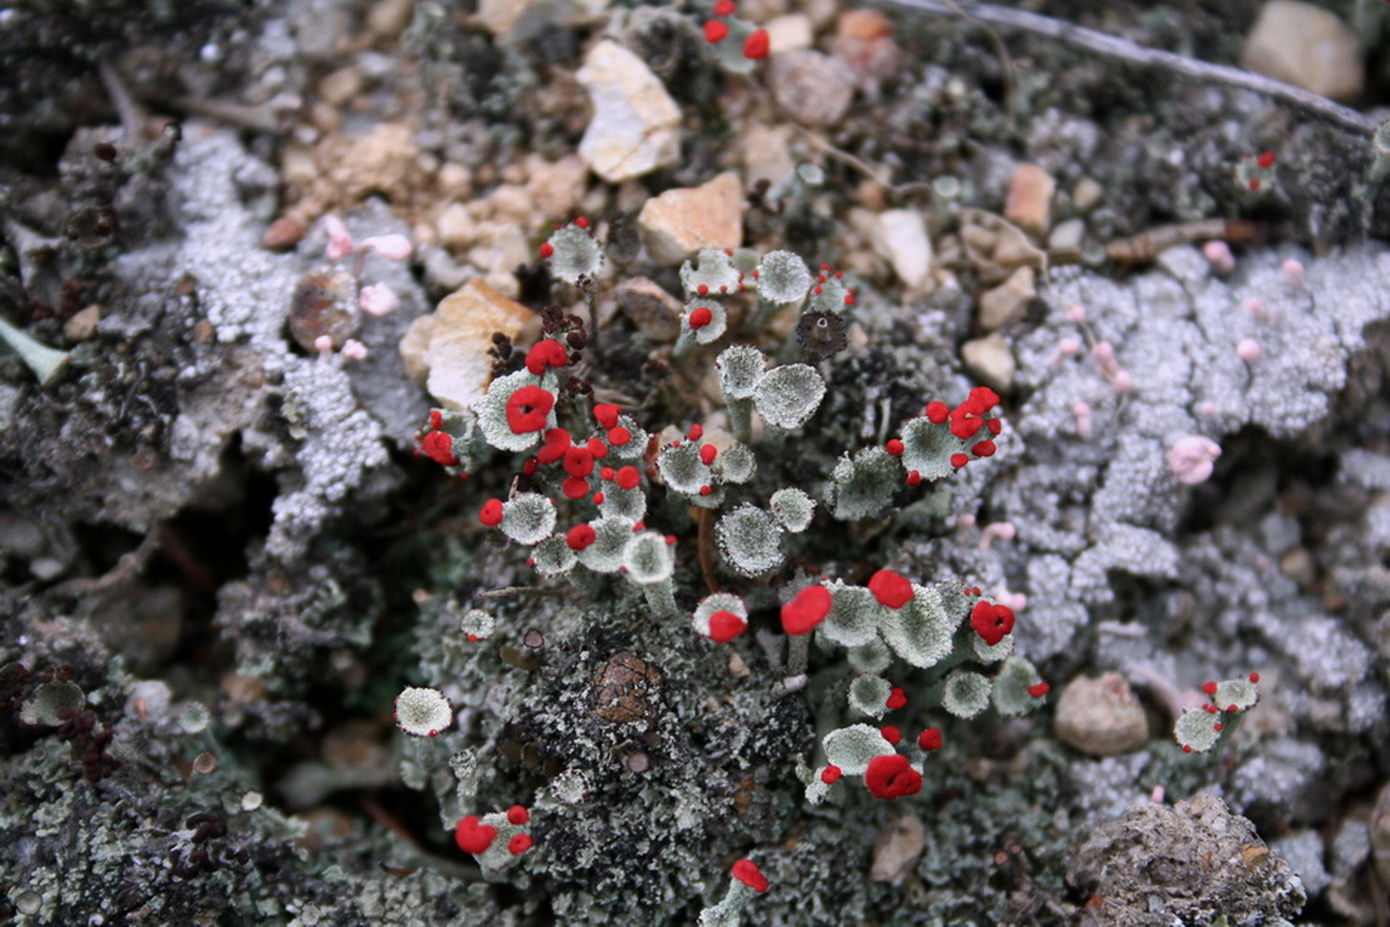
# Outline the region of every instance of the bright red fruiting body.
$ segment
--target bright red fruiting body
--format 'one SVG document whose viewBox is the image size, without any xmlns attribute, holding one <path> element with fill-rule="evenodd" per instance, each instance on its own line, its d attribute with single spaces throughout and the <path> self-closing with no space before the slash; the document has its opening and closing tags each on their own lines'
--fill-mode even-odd
<svg viewBox="0 0 1390 927">
<path fill-rule="evenodd" d="M 607 436 L 609 443 L 615 446 L 625 446 L 631 439 L 631 434 L 629 430 L 621 426 L 616 426 L 609 429 Z"/>
<path fill-rule="evenodd" d="M 712 311 L 706 306 L 697 306 L 689 315 L 688 323 L 691 330 L 699 330 L 712 322 Z"/>
<path fill-rule="evenodd" d="M 1257 159 L 1258 166 L 1263 169 L 1268 169 L 1272 167 L 1276 160 L 1275 155 L 1272 151 L 1264 151 Z"/>
<path fill-rule="evenodd" d="M 590 437 L 587 442 L 587 446 L 590 452 L 596 459 L 605 457 L 608 451 L 607 445 L 602 440 L 597 437 Z"/>
<path fill-rule="evenodd" d="M 573 221 L 580 229 L 587 229 L 589 224 L 587 218 L 583 216 L 579 216 Z"/>
<path fill-rule="evenodd" d="M 703 426 L 697 423 L 691 425 L 688 434 L 689 440 L 693 441 L 700 440 L 703 436 Z"/>
<path fill-rule="evenodd" d="M 700 448 L 699 455 L 702 462 L 707 466 L 713 463 L 717 454 L 717 449 L 714 445 L 706 444 Z"/>
<path fill-rule="evenodd" d="M 890 456 L 899 457 L 904 453 L 905 448 L 903 442 L 899 439 L 894 438 L 889 440 L 884 447 Z"/>
<path fill-rule="evenodd" d="M 842 773 L 840 767 L 833 765 L 828 765 L 821 773 L 820 778 L 822 782 L 828 785 L 833 783 L 839 779 Z"/>
<path fill-rule="evenodd" d="M 470 815 L 461 819 L 457 824 L 455 834 L 456 844 L 465 852 L 476 855 L 485 852 L 498 834 L 496 828 L 490 825 L 481 824 L 476 816 Z"/>
<path fill-rule="evenodd" d="M 711 639 L 718 643 L 726 643 L 741 634 L 747 627 L 746 622 L 736 614 L 725 610 L 713 612 L 709 620 Z"/>
<path fill-rule="evenodd" d="M 603 481 L 607 482 L 613 480 L 615 476 L 615 472 L 613 468 L 608 466 L 606 466 L 600 469 L 600 476 Z"/>
<path fill-rule="evenodd" d="M 423 436 L 420 441 L 419 451 L 441 465 L 448 467 L 457 466 L 460 462 L 452 453 L 453 438 L 448 434 L 441 431 L 431 431 Z"/>
<path fill-rule="evenodd" d="M 781 621 L 785 632 L 792 635 L 798 635 L 808 633 L 821 623 L 829 612 L 832 605 L 831 593 L 823 586 L 817 584 L 802 589 L 793 600 L 783 605 L 781 611 Z"/>
<path fill-rule="evenodd" d="M 616 478 L 616 482 L 620 488 L 628 490 L 634 489 L 640 484 L 640 472 L 634 467 L 629 465 L 621 468 L 617 471 Z"/>
<path fill-rule="evenodd" d="M 717 20 L 707 20 L 704 25 L 704 32 L 707 42 L 713 44 L 723 40 L 728 35 L 728 25 Z"/>
<path fill-rule="evenodd" d="M 548 259 L 553 256 L 554 250 L 553 245 L 549 242 L 544 242 L 539 247 L 539 253 L 542 259 Z"/>
<path fill-rule="evenodd" d="M 890 694 L 885 703 L 886 707 L 891 710 L 900 708 L 907 704 L 907 697 L 903 689 L 899 687 L 893 687 Z"/>
<path fill-rule="evenodd" d="M 769 886 L 767 879 L 762 875 L 755 863 L 745 858 L 738 861 L 732 866 L 732 876 L 759 893 L 765 892 Z"/>
<path fill-rule="evenodd" d="M 520 833 L 513 836 L 508 843 L 508 850 L 513 856 L 522 854 L 531 848 L 533 844 L 533 840 L 529 834 Z"/>
<path fill-rule="evenodd" d="M 508 809 L 507 816 L 508 822 L 515 826 L 520 826 L 526 824 L 529 819 L 529 814 L 526 808 L 520 805 L 515 805 Z"/>
<path fill-rule="evenodd" d="M 697 287 L 697 295 L 704 296 L 708 295 L 709 289 L 708 285 L 704 284 L 699 284 Z"/>
<path fill-rule="evenodd" d="M 540 464 L 548 465 L 562 458 L 570 448 L 572 439 L 567 430 L 560 428 L 553 428 L 545 432 L 542 446 L 536 454 Z"/>
<path fill-rule="evenodd" d="M 593 411 L 595 419 L 606 429 L 610 429 L 616 427 L 620 411 L 619 405 L 609 403 L 595 405 Z"/>
<path fill-rule="evenodd" d="M 702 485 L 699 490 L 699 495 L 704 496 L 708 496 L 712 494 L 712 487 L 708 485 Z"/>
<path fill-rule="evenodd" d="M 966 454 L 960 453 L 955 453 L 951 455 L 950 460 L 951 465 L 956 468 L 960 468 L 969 463 L 969 458 Z"/>
<path fill-rule="evenodd" d="M 935 401 L 927 404 L 924 414 L 932 424 L 942 424 L 946 422 L 950 414 L 950 408 L 943 402 Z"/>
<path fill-rule="evenodd" d="M 912 585 L 905 577 L 893 571 L 887 570 L 879 570 L 869 579 L 868 588 L 880 604 L 895 610 L 900 608 L 910 601 L 913 595 Z"/>
<path fill-rule="evenodd" d="M 562 490 L 567 499 L 579 499 L 584 497 L 589 491 L 589 484 L 587 478 L 583 477 L 567 477 L 562 483 Z"/>
<path fill-rule="evenodd" d="M 1015 619 L 1012 610 L 1002 605 L 981 601 L 976 603 L 971 612 L 971 627 L 991 647 L 996 645 L 1013 630 Z"/>
<path fill-rule="evenodd" d="M 770 47 L 770 38 L 767 30 L 759 28 L 745 40 L 743 51 L 744 56 L 749 59 L 756 60 L 763 58 L 767 55 Z"/>
<path fill-rule="evenodd" d="M 978 457 L 990 457 L 996 452 L 996 446 L 994 442 L 990 440 L 984 440 L 975 444 L 971 449 L 971 453 Z"/>
<path fill-rule="evenodd" d="M 594 468 L 593 455 L 587 446 L 572 446 L 565 451 L 563 467 L 570 476 L 577 478 L 590 476 Z"/>
<path fill-rule="evenodd" d="M 1218 687 L 1216 681 L 1209 681 L 1203 685 L 1202 689 L 1205 694 L 1209 696 L 1215 696 Z"/>
<path fill-rule="evenodd" d="M 567 364 L 568 356 L 564 347 L 558 342 L 548 338 L 542 340 L 532 347 L 526 356 L 525 366 L 530 373 L 538 376 L 544 374 L 547 368 L 554 367 L 562 367 Z"/>
<path fill-rule="evenodd" d="M 539 386 L 529 385 L 518 388 L 508 399 L 506 405 L 506 415 L 508 426 L 514 433 L 519 434 L 538 431 L 545 427 L 548 415 L 554 405 L 555 399 L 553 394 Z"/>
<path fill-rule="evenodd" d="M 891 744 L 895 746 L 902 740 L 902 732 L 897 726 L 891 725 L 886 725 L 879 729 L 880 734 Z"/>
<path fill-rule="evenodd" d="M 494 527 L 500 523 L 503 517 L 503 505 L 501 501 L 497 499 L 490 499 L 482 507 L 479 514 L 479 519 L 482 524 L 489 527 Z"/>
<path fill-rule="evenodd" d="M 588 523 L 575 525 L 566 532 L 566 543 L 571 550 L 578 551 L 583 550 L 593 543 L 596 538 L 596 532 Z"/>
<path fill-rule="evenodd" d="M 717 0 L 714 9 L 715 15 L 726 16 L 733 14 L 737 8 L 734 0 Z"/>
<path fill-rule="evenodd" d="M 1046 682 L 1040 682 L 1027 688 L 1029 695 L 1035 698 L 1041 698 L 1050 692 L 1050 684 Z"/>
<path fill-rule="evenodd" d="M 864 779 L 869 790 L 876 798 L 889 799 L 911 795 L 920 791 L 923 779 L 920 773 L 912 767 L 907 758 L 899 754 L 888 754 L 874 757 L 869 763 Z"/>
<path fill-rule="evenodd" d="M 906 483 L 911 486 L 916 486 L 920 484 L 922 479 L 921 475 L 919 471 L 913 470 L 906 476 Z"/>
<path fill-rule="evenodd" d="M 937 729 L 933 728 L 929 728 L 922 731 L 918 738 L 918 744 L 921 749 L 928 752 L 940 749 L 943 743 L 943 738 L 941 732 Z"/>
<path fill-rule="evenodd" d="M 1260 678 L 1259 674 L 1257 672 L 1253 672 L 1249 674 L 1248 678 L 1251 683 L 1258 683 Z"/>
</svg>

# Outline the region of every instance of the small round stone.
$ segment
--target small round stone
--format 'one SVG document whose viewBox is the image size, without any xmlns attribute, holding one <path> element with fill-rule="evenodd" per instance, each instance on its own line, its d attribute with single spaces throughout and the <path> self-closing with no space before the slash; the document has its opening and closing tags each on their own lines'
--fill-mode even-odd
<svg viewBox="0 0 1390 927">
<path fill-rule="evenodd" d="M 1055 728 L 1058 738 L 1078 750 L 1092 756 L 1110 756 L 1137 750 L 1147 742 L 1149 734 L 1146 713 L 1123 676 L 1113 672 L 1107 672 L 1096 678 L 1082 677 L 1072 680 L 1063 690 L 1057 704 Z"/>
</svg>

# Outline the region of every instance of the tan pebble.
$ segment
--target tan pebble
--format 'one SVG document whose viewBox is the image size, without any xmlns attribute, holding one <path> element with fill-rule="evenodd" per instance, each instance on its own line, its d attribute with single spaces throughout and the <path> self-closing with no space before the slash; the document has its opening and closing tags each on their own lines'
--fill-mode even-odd
<svg viewBox="0 0 1390 927">
<path fill-rule="evenodd" d="M 1099 206 L 1104 197 L 1104 189 L 1098 182 L 1089 177 L 1082 177 L 1075 185 L 1072 195 L 1073 201 L 1078 210 L 1085 212 L 1089 212 Z"/>
<path fill-rule="evenodd" d="M 1011 180 L 1004 210 L 1005 217 L 1029 233 L 1036 236 L 1043 234 L 1050 225 L 1051 203 L 1056 184 L 1054 179 L 1039 166 L 1031 164 L 1020 164 L 1016 170 Z"/>
<path fill-rule="evenodd" d="M 1317 6 L 1295 0 L 1269 0 L 1262 8 L 1242 50 L 1240 64 L 1244 68 L 1333 99 L 1351 100 L 1361 96 L 1365 78 L 1357 35 L 1337 16 Z"/>
<path fill-rule="evenodd" d="M 736 248 L 741 244 L 743 191 L 738 175 L 726 171 L 700 187 L 670 190 L 648 201 L 641 210 L 638 221 L 650 257 L 658 263 L 668 265 L 678 264 L 702 248 Z"/>
<path fill-rule="evenodd" d="M 306 231 L 305 221 L 295 213 L 289 213 L 274 221 L 269 227 L 264 234 L 262 241 L 263 246 L 271 250 L 282 250 L 290 248 L 297 244 L 303 237 Z"/>
<path fill-rule="evenodd" d="M 362 76 L 355 66 L 346 66 L 326 75 L 318 84 L 318 92 L 321 99 L 332 106 L 341 106 L 360 93 L 362 85 Z"/>
<path fill-rule="evenodd" d="M 476 240 L 476 232 L 478 224 L 462 203 L 451 203 L 440 214 L 434 223 L 439 242 L 444 247 L 453 250 L 461 250 L 470 247 Z"/>
<path fill-rule="evenodd" d="M 836 22 L 836 36 L 864 40 L 872 40 L 890 36 L 893 31 L 892 22 L 879 10 L 860 9 L 847 11 L 840 14 Z"/>
<path fill-rule="evenodd" d="M 1022 319 L 1028 306 L 1036 297 L 1034 273 L 1030 267 L 1020 267 L 1012 273 L 1004 283 L 986 292 L 980 297 L 978 319 L 981 326 L 987 330 L 992 330 Z"/>
<path fill-rule="evenodd" d="M 1055 730 L 1059 739 L 1089 756 L 1111 756 L 1136 750 L 1148 742 L 1148 722 L 1143 708 L 1124 677 L 1114 672 L 1106 672 L 1097 678 L 1079 677 L 1068 683 L 1059 697 L 1056 709 Z"/>
<path fill-rule="evenodd" d="M 969 371 L 986 385 L 1002 392 L 1010 389 L 1016 370 L 1016 361 L 1008 344 L 1000 333 L 996 332 L 985 337 L 965 342 L 961 348 L 962 360 Z"/>
<path fill-rule="evenodd" d="M 460 409 L 469 407 L 481 397 L 491 379 L 492 360 L 488 355 L 494 331 L 514 339 L 534 314 L 528 308 L 507 297 L 482 280 L 475 278 L 464 287 L 444 298 L 431 315 L 415 320 L 399 346 L 408 369 L 417 378 L 422 367 L 426 370 L 426 390 L 445 408 Z"/>
<path fill-rule="evenodd" d="M 618 284 L 615 295 L 619 307 L 624 314 L 648 340 L 660 343 L 673 341 L 679 333 L 679 317 L 683 304 L 647 277 L 636 277 L 625 280 Z"/>
<path fill-rule="evenodd" d="M 63 324 L 63 335 L 69 340 L 75 342 L 86 341 L 92 337 L 101 318 L 101 305 L 93 304 L 78 311 Z"/>
<path fill-rule="evenodd" d="M 910 814 L 893 820 L 881 830 L 876 840 L 870 874 L 872 881 L 897 883 L 913 870 L 925 847 L 924 826 L 920 819 Z"/>
</svg>

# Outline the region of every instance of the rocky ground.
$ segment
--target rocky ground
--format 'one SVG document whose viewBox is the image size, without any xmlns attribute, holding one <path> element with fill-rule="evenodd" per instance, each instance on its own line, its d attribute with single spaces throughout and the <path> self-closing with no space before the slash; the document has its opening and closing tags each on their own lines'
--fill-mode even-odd
<svg viewBox="0 0 1390 927">
<path fill-rule="evenodd" d="M 0 9 L 0 772 L 0 920 L 22 924 L 1390 924 L 1390 250 L 1390 139 L 1372 133 L 1390 114 L 1390 26 L 1381 3 L 984 6 L 796 0 L 639 4 L 605 0 L 57 2 Z"/>
</svg>

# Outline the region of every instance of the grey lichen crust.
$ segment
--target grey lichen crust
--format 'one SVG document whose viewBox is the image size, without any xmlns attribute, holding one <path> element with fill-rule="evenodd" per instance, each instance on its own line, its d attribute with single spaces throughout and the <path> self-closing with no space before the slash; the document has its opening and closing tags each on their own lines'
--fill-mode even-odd
<svg viewBox="0 0 1390 927">
<path fill-rule="evenodd" d="M 1151 804 L 1135 806 L 1121 821 L 1105 821 L 1091 828 L 1078 842 L 1068 868 L 1068 880 L 1104 899 L 1094 923 L 1147 927 L 1221 922 L 1289 925 L 1307 900 L 1302 884 L 1284 860 L 1271 852 L 1249 821 L 1231 812 L 1220 798 L 1205 792 L 1173 806 Z"/>
</svg>

